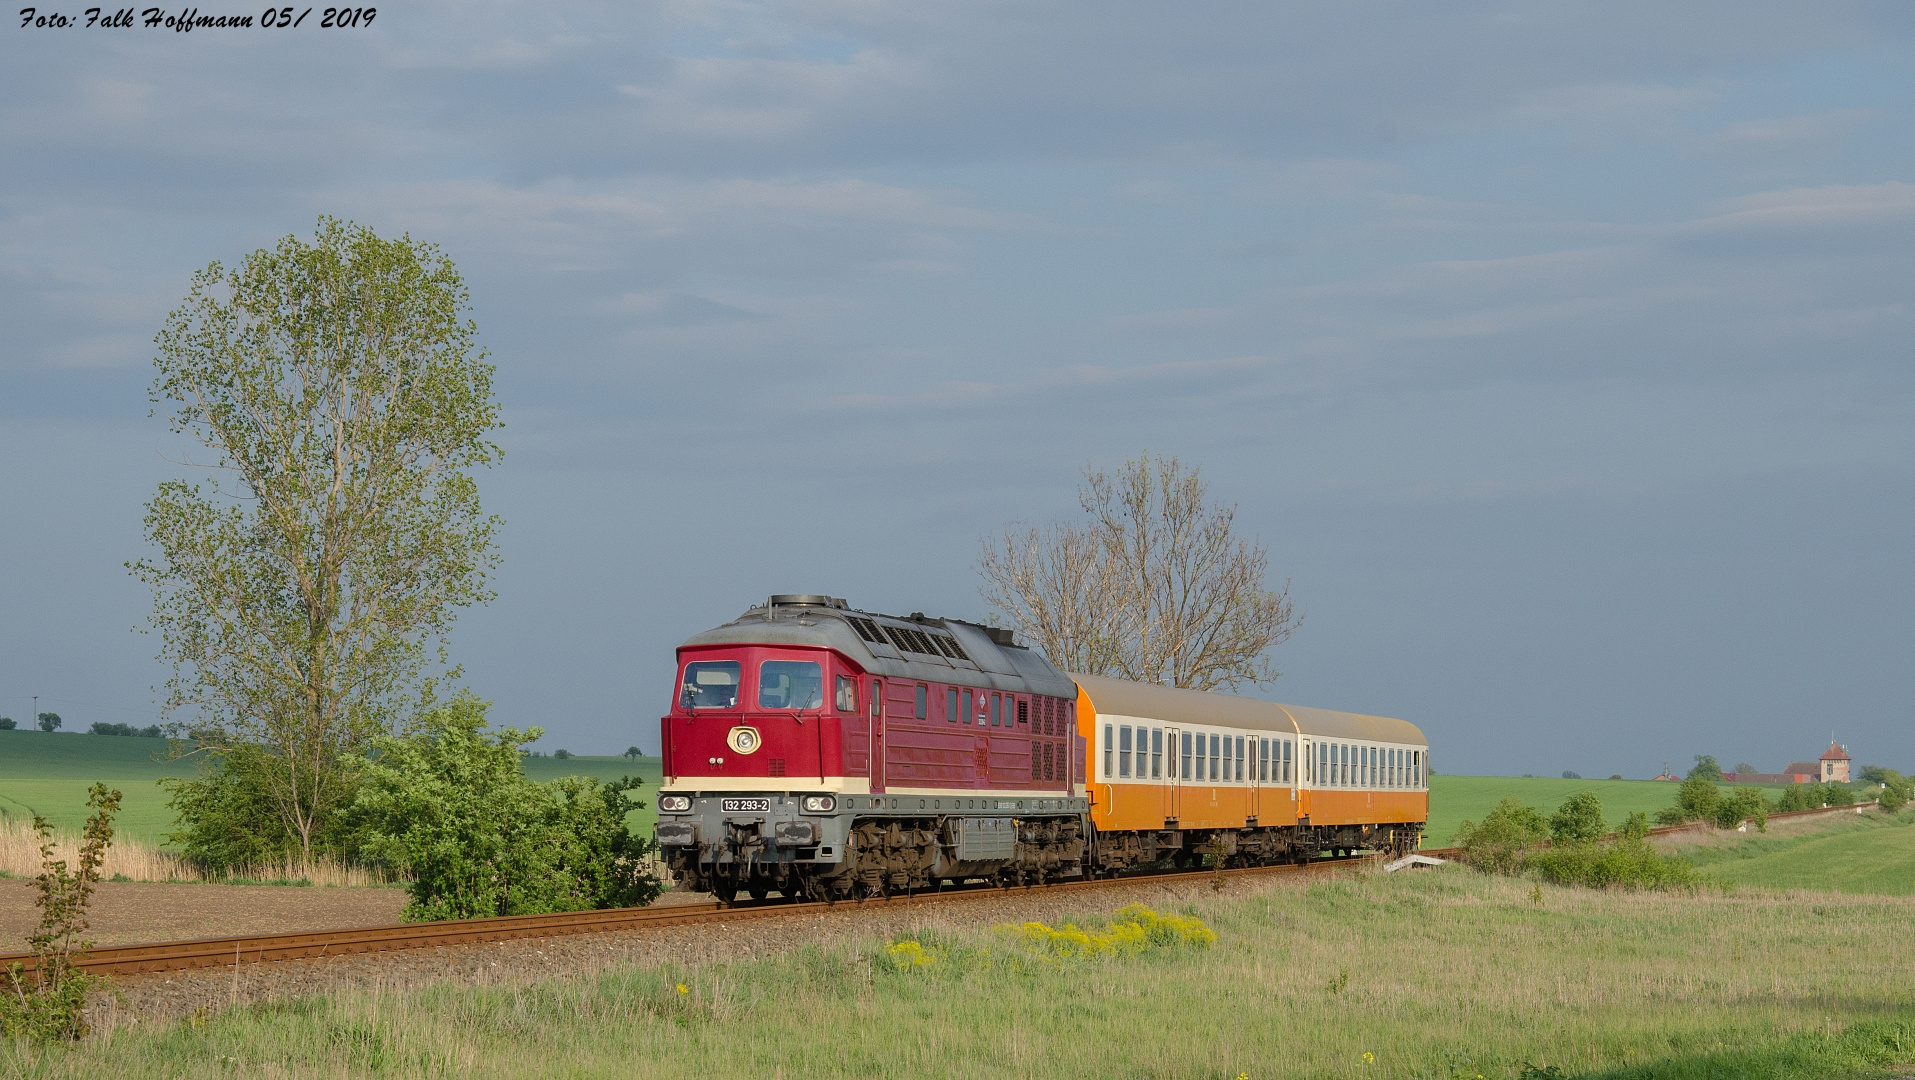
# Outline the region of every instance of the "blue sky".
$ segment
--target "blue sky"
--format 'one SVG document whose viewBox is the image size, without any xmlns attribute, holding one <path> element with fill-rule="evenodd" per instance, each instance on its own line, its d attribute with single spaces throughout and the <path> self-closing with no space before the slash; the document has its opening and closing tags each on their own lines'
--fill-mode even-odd
<svg viewBox="0 0 1915 1080">
<path fill-rule="evenodd" d="M 355 30 L 0 30 L 0 713 L 25 717 L 30 693 L 74 723 L 150 720 L 161 670 L 139 625 L 148 597 L 120 566 L 141 553 L 140 504 L 173 467 L 146 398 L 154 334 L 193 273 L 336 215 L 441 244 L 465 272 L 504 404 L 506 462 L 482 478 L 488 506 L 506 518 L 498 602 L 463 616 L 451 645 L 497 716 L 580 753 L 654 745 L 676 643 L 775 591 L 827 591 L 872 609 L 983 617 L 974 567 L 980 539 L 1008 522 L 1069 515 L 1080 470 L 1148 450 L 1198 464 L 1308 612 L 1265 696 L 1417 721 L 1448 771 L 1646 776 L 1703 752 L 1772 769 L 1841 738 L 1860 759 L 1915 768 L 1915 366 L 1910 363 L 1915 246 L 1915 14 L 1894 4 L 1233 5 L 840 4 L 406 4 Z"/>
</svg>

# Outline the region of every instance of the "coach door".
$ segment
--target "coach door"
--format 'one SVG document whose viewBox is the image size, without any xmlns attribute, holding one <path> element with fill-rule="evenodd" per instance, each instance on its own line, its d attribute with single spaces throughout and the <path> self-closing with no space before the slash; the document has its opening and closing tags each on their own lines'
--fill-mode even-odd
<svg viewBox="0 0 1915 1080">
<path fill-rule="evenodd" d="M 1168 822 L 1179 819 L 1179 798 L 1180 786 L 1178 760 L 1179 728 L 1166 728 L 1164 732 L 1165 744 L 1165 778 L 1161 788 L 1163 803 L 1163 815 Z"/>
<path fill-rule="evenodd" d="M 1267 770 L 1267 758 L 1260 755 L 1267 753 L 1264 743 L 1258 737 L 1252 736 L 1247 739 L 1245 749 L 1246 759 L 1244 763 L 1248 786 L 1248 803 L 1245 817 L 1252 822 L 1260 819 L 1260 799 L 1264 785 L 1259 772 L 1260 767 Z"/>
</svg>

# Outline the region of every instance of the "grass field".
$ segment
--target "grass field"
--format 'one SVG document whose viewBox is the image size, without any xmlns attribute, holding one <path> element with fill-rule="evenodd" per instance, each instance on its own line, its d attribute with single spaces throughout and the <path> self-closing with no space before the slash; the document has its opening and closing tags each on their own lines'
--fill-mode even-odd
<svg viewBox="0 0 1915 1080">
<path fill-rule="evenodd" d="M 1673 804 L 1679 784 L 1650 781 L 1437 775 L 1430 777 L 1430 817 L 1424 843 L 1429 847 L 1447 847 L 1463 820 L 1478 822 L 1504 797 L 1510 794 L 1547 815 L 1555 811 L 1566 798 L 1583 791 L 1595 791 L 1601 799 L 1605 818 L 1613 824 L 1621 822 L 1631 812 L 1642 811 L 1651 814 Z"/>
<path fill-rule="evenodd" d="M 1816 823 L 1814 830 L 1778 837 L 1751 833 L 1719 846 L 1706 844 L 1682 849 L 1680 853 L 1718 879 L 1761 888 L 1821 890 L 1855 894 L 1915 896 L 1915 808 L 1888 817 L 1877 813 L 1838 816 Z"/>
<path fill-rule="evenodd" d="M 0 1070 L 26 1077 L 479 1076 L 1230 1078 L 1512 1078 L 1530 1064 L 1562 1077 L 1811 1079 L 1904 1076 L 1915 1058 L 1913 899 L 1827 896 L 1814 903 L 1756 890 L 1695 896 L 1532 888 L 1454 867 L 1205 897 L 1190 908 L 1221 936 L 1210 949 L 1173 948 L 1086 960 L 1032 960 L 1001 934 L 951 921 L 923 932 L 941 959 L 901 972 L 883 963 L 883 941 L 853 935 L 767 957 L 722 959 L 697 967 L 615 966 L 545 983 L 358 992 L 250 1007 L 180 1026 L 121 1029 L 79 1047 L 29 1058 L 16 1049 Z"/>
<path fill-rule="evenodd" d="M 87 788 L 99 781 L 122 791 L 123 801 L 117 827 L 123 834 L 157 846 L 174 827 L 165 792 L 156 785 L 161 777 L 194 775 L 198 766 L 194 760 L 156 760 L 167 753 L 169 740 L 70 733 L 12 730 L 0 732 L 0 817 L 29 820 L 38 813 L 62 831 L 77 833 L 85 821 Z M 610 781 L 631 773 L 644 777 L 647 808 L 631 815 L 630 826 L 649 836 L 656 813 L 650 805 L 661 774 L 657 758 L 575 757 L 568 759 L 526 758 L 526 774 L 539 782 L 566 775 L 587 775 Z"/>
</svg>

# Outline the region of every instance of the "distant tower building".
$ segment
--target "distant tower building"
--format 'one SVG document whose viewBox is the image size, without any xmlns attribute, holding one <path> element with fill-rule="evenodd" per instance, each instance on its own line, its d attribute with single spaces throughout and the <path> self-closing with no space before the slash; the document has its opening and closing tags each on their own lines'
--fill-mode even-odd
<svg viewBox="0 0 1915 1080">
<path fill-rule="evenodd" d="M 1821 780 L 1825 782 L 1849 782 L 1851 778 L 1850 773 L 1851 758 L 1840 744 L 1832 742 L 1830 747 L 1819 758 Z"/>
</svg>

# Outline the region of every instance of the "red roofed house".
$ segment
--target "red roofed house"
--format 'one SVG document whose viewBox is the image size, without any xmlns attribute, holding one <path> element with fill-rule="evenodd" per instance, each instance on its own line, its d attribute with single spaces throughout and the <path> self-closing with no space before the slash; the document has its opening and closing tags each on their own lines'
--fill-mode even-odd
<svg viewBox="0 0 1915 1080">
<path fill-rule="evenodd" d="M 1831 746 L 1819 758 L 1821 781 L 1826 782 L 1849 782 L 1851 778 L 1850 773 L 1851 758 L 1840 745 L 1832 741 Z"/>
</svg>

